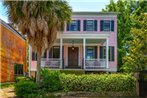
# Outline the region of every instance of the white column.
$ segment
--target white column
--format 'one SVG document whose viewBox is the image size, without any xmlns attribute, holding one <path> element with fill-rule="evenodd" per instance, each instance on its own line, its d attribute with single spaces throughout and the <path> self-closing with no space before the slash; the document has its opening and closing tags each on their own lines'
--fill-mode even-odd
<svg viewBox="0 0 147 98">
<path fill-rule="evenodd" d="M 106 38 L 106 68 L 109 68 L 109 52 L 108 54 L 109 50 L 109 47 L 108 38 Z"/>
<path fill-rule="evenodd" d="M 86 40 L 87 39 L 83 38 L 83 64 L 85 70 L 85 48 Z"/>
<path fill-rule="evenodd" d="M 62 51 L 63 39 L 61 37 L 60 42 L 60 68 L 62 68 Z"/>
</svg>

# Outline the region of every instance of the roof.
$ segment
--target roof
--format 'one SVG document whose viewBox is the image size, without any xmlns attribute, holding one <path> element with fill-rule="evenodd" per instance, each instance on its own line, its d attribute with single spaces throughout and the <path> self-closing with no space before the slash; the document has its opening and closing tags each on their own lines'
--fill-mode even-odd
<svg viewBox="0 0 147 98">
<path fill-rule="evenodd" d="M 73 12 L 74 15 L 118 15 L 120 13 L 118 12 Z"/>
<path fill-rule="evenodd" d="M 11 31 L 20 38 L 24 40 L 26 40 L 20 33 L 11 26 L 5 22 L 1 19 L 0 20 L 0 24 L 1 24 L 5 27 Z"/>
</svg>

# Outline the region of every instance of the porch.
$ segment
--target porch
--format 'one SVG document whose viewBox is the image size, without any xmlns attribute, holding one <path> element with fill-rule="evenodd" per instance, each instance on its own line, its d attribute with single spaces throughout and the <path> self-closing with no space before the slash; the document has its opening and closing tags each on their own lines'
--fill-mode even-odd
<svg viewBox="0 0 147 98">
<path fill-rule="evenodd" d="M 56 43 L 54 45 L 51 50 L 46 52 L 46 56 L 42 57 L 41 66 L 44 67 L 54 69 L 79 69 L 90 70 L 107 69 L 109 68 L 108 53 L 109 48 L 108 43 L 108 39 L 107 37 L 105 38 L 63 38 L 57 39 Z M 103 52 L 103 54 L 100 52 L 101 48 L 101 46 L 105 47 L 105 49 Z"/>
</svg>

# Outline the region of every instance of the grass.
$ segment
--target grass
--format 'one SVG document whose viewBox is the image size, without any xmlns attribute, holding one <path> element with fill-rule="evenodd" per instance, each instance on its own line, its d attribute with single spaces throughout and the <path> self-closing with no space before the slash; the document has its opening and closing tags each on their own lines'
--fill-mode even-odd
<svg viewBox="0 0 147 98">
<path fill-rule="evenodd" d="M 0 84 L 0 88 L 2 89 L 5 88 L 14 87 L 14 83 L 2 83 L 4 84 Z"/>
</svg>

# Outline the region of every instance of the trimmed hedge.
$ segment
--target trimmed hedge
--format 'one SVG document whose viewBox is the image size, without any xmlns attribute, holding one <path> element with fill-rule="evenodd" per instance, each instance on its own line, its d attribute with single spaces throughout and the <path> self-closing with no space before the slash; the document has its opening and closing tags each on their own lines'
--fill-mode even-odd
<svg viewBox="0 0 147 98">
<path fill-rule="evenodd" d="M 85 74 L 85 71 L 83 70 L 60 70 L 60 73 L 68 74 L 72 74 L 79 75 Z"/>
<path fill-rule="evenodd" d="M 130 75 L 126 74 L 105 74 L 97 75 L 99 74 L 82 75 L 70 75 L 72 74 L 68 75 L 62 74 L 61 76 L 61 80 L 62 86 L 65 91 L 86 91 L 102 93 L 107 92 L 124 92 L 134 94 L 136 93 L 136 79 Z"/>
</svg>

